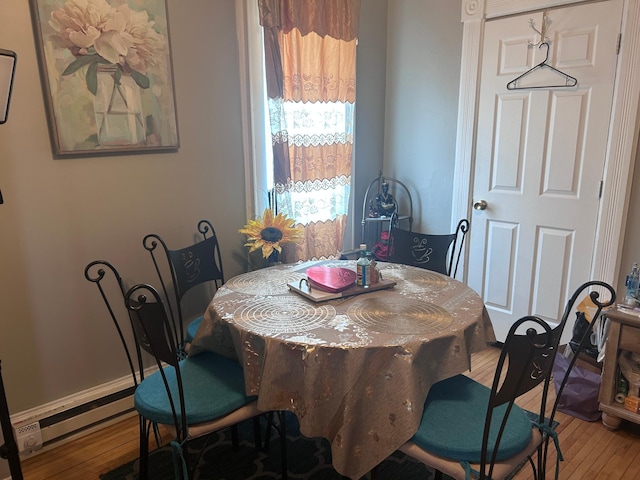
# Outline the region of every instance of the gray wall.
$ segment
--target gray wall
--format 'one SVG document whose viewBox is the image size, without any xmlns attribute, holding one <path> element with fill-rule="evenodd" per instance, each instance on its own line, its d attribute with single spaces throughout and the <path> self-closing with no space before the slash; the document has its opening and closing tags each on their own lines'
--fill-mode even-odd
<svg viewBox="0 0 640 480">
<path fill-rule="evenodd" d="M 0 45 L 18 53 L 17 71 L 8 122 L 0 127 L 0 183 L 6 204 L 0 206 L 0 247 L 2 262 L 0 270 L 0 353 L 11 413 L 19 412 L 126 375 L 126 364 L 95 288 L 82 277 L 85 264 L 98 257 L 114 262 L 127 281 L 155 281 L 150 261 L 140 242 L 145 233 L 154 232 L 162 235 L 170 245 L 183 245 L 191 241 L 197 220 L 208 217 L 216 226 L 226 255 L 224 268 L 229 276 L 241 272 L 243 266 L 232 258 L 234 253 L 243 254 L 242 237 L 236 230 L 245 223 L 244 174 L 241 134 L 238 58 L 234 1 L 189 0 L 188 8 L 177 0 L 168 0 L 181 147 L 177 153 L 126 155 L 55 160 L 51 151 L 28 1 L 4 0 Z"/>
<path fill-rule="evenodd" d="M 390 0 L 388 19 L 386 113 L 384 151 L 384 173 L 405 183 L 411 192 L 414 206 L 414 230 L 432 233 L 449 233 L 451 222 L 452 188 L 455 158 L 456 126 L 463 26 L 460 20 L 461 2 L 448 0 Z"/>
<path fill-rule="evenodd" d="M 351 241 L 345 237 L 345 250 L 358 247 L 360 240 L 362 213 L 362 200 L 368 185 L 383 167 L 385 90 L 386 80 L 385 72 L 387 61 L 386 55 L 387 41 L 387 0 L 364 0 L 362 3 L 357 54 L 357 73 L 355 143 L 352 182 L 352 207 L 350 213 L 354 228 L 354 237 Z"/>
</svg>

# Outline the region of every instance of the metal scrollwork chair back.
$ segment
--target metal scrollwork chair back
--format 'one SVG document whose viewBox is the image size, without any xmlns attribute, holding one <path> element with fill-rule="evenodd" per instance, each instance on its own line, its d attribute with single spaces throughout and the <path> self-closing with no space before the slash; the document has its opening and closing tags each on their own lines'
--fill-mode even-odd
<svg viewBox="0 0 640 480">
<path fill-rule="evenodd" d="M 577 299 L 588 291 L 596 308 L 591 324 L 597 322 L 603 310 L 615 303 L 615 290 L 605 282 L 589 281 L 580 286 L 569 299 L 559 323 L 555 326 L 535 316 L 525 316 L 513 324 L 502 347 L 491 388 L 463 375 L 457 375 L 432 385 L 425 403 L 422 419 L 417 434 L 399 449 L 436 470 L 436 479 L 442 478 L 443 473 L 457 479 L 504 479 L 525 461 L 529 461 L 535 478 L 545 479 L 549 444 L 553 440 L 557 452 L 555 474 L 558 479 L 562 454 L 554 420 L 561 395 L 577 356 L 573 356 L 552 404 L 549 398 L 549 389 L 552 383 L 552 370 L 561 337 L 568 319 L 575 309 Z M 539 409 L 528 413 L 516 404 L 516 399 L 537 387 L 541 388 Z M 591 326 L 580 342 L 581 347 L 585 345 L 591 333 Z M 600 301 L 600 292 L 604 292 L 606 298 Z"/>
<path fill-rule="evenodd" d="M 177 249 L 170 249 L 162 238 L 156 234 L 148 234 L 143 239 L 143 246 L 150 253 L 167 305 L 168 313 L 174 325 L 174 336 L 181 350 L 186 350 L 186 345 L 191 342 L 203 318 L 199 313 L 189 321 L 185 331 L 185 305 L 183 301 L 187 293 L 198 285 L 209 284 L 217 290 L 224 282 L 224 277 L 221 252 L 217 237 L 212 224 L 207 220 L 200 220 L 197 226 L 198 234 L 202 239 L 189 246 Z M 201 306 L 203 312 L 210 297 Z"/>
<path fill-rule="evenodd" d="M 448 234 L 427 234 L 405 230 L 397 227 L 392 220 L 389 235 L 389 249 L 388 262 L 405 264 L 427 269 L 453 277 L 456 276 L 457 271 L 464 246 L 465 239 L 469 230 L 469 222 L 466 218 L 459 221 L 455 232 Z"/>
<path fill-rule="evenodd" d="M 175 437 L 172 447 L 177 458 L 181 460 L 175 472 L 177 480 L 191 478 L 193 471 L 183 454 L 189 440 L 226 427 L 231 427 L 233 446 L 238 446 L 237 423 L 246 419 L 253 419 L 256 449 L 261 447 L 260 425 L 257 416 L 264 413 L 257 409 L 255 398 L 245 395 L 243 370 L 238 363 L 213 353 L 205 352 L 190 358 L 183 358 L 174 335 L 174 327 L 157 291 L 149 285 L 138 285 L 128 290 L 118 270 L 109 262 L 97 259 L 85 267 L 85 278 L 96 285 L 124 349 L 133 381 L 134 404 L 139 416 L 140 479 L 147 480 L 149 472 L 149 436 L 153 431 L 158 446 L 162 445 L 158 424 L 166 425 Z M 151 353 L 159 370 L 145 376 L 144 351 Z M 283 478 L 286 478 L 286 452 L 282 446 Z M 284 419 L 281 423 L 281 440 L 284 444 Z M 271 411 L 267 420 L 272 421 Z"/>
<path fill-rule="evenodd" d="M 95 284 L 99 291 L 110 318 L 116 330 L 127 359 L 134 386 L 138 385 L 144 378 L 144 366 L 141 354 L 140 347 L 135 340 L 132 324 L 124 306 L 124 295 L 126 291 L 126 285 L 116 267 L 108 261 L 102 260 L 96 260 L 91 262 L 85 267 L 84 276 L 90 282 Z"/>
<path fill-rule="evenodd" d="M 116 267 L 108 261 L 102 260 L 91 261 L 85 268 L 84 273 L 85 279 L 96 285 L 109 315 L 109 317 L 115 328 L 126 356 L 133 383 L 131 394 L 145 378 L 145 367 L 140 346 L 136 339 L 133 328 L 133 324 L 124 304 L 124 296 L 126 292 L 126 285 Z M 143 416 L 139 414 L 140 446 L 140 453 L 148 451 L 147 437 L 143 438 L 143 432 L 153 431 L 158 447 L 161 443 L 160 433 L 156 424 L 149 423 Z"/>
<path fill-rule="evenodd" d="M 155 359 L 158 370 L 143 380 L 135 390 L 134 405 L 139 414 L 149 421 L 141 423 L 140 468 L 142 480 L 148 476 L 148 446 L 149 424 L 164 424 L 175 438 L 170 442 L 174 458 L 174 478 L 185 480 L 193 478 L 198 461 L 191 460 L 187 449 L 190 441 L 228 427 L 232 428 L 233 445 L 237 449 L 238 441 L 237 424 L 251 418 L 253 422 L 256 448 L 261 449 L 259 416 L 264 414 L 268 416 L 273 412 L 263 412 L 257 408 L 257 397 L 246 395 L 242 366 L 237 362 L 212 352 L 205 352 L 181 359 L 173 332 L 173 326 L 161 297 L 155 288 L 147 284 L 137 284 L 125 293 L 124 301 L 129 312 L 138 344 Z M 280 433 L 281 445 L 282 477 L 286 479 L 286 437 L 284 433 L 284 420 L 281 415 Z M 199 455 L 205 450 L 202 446 Z"/>
</svg>

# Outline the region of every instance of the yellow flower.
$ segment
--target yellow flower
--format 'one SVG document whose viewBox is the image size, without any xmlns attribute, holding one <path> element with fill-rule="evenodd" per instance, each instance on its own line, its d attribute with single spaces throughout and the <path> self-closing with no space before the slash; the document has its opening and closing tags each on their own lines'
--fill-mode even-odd
<svg viewBox="0 0 640 480">
<path fill-rule="evenodd" d="M 244 228 L 238 230 L 239 232 L 247 235 L 247 243 L 244 245 L 250 247 L 249 253 L 262 248 L 262 254 L 264 258 L 268 258 L 275 250 L 280 253 L 282 249 L 280 245 L 288 242 L 294 242 L 300 239 L 302 235 L 302 229 L 294 227 L 295 220 L 289 219 L 284 213 L 279 213 L 274 217 L 273 211 L 267 207 L 264 212 L 263 217 L 255 220 L 249 220 L 247 224 Z"/>
</svg>

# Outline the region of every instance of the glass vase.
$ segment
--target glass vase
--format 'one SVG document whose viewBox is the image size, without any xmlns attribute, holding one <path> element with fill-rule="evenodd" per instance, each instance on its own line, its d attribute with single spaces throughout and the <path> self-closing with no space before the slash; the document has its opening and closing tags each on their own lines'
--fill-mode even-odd
<svg viewBox="0 0 640 480">
<path fill-rule="evenodd" d="M 261 249 L 248 253 L 249 270 L 252 271 L 276 265 L 280 263 L 280 256 L 278 251 L 274 250 L 270 256 L 266 258 L 263 257 Z"/>
<path fill-rule="evenodd" d="M 140 88 L 131 76 L 118 71 L 118 67 L 114 65 L 99 65 L 97 75 L 97 89 L 94 99 L 94 112 L 97 128 L 97 139 L 100 146 L 136 145 L 145 143 L 146 135 Z"/>
</svg>

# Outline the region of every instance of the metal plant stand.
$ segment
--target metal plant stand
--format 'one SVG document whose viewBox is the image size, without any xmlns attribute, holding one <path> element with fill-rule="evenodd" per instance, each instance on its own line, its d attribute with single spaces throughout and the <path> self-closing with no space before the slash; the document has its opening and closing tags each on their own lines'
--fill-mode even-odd
<svg viewBox="0 0 640 480">
<path fill-rule="evenodd" d="M 362 208 L 361 235 L 362 243 L 366 243 L 369 250 L 381 241 L 381 232 L 390 230 L 392 223 L 402 224 L 403 228 L 412 229 L 413 217 L 413 206 L 411 194 L 406 185 L 399 180 L 389 177 L 384 177 L 380 171 L 379 176 L 372 181 L 365 192 Z M 395 209 L 389 212 L 381 211 L 376 207 L 377 200 L 383 191 L 383 184 L 387 184 L 388 191 L 392 193 Z M 386 254 L 376 255 L 379 260 L 386 260 Z"/>
</svg>

